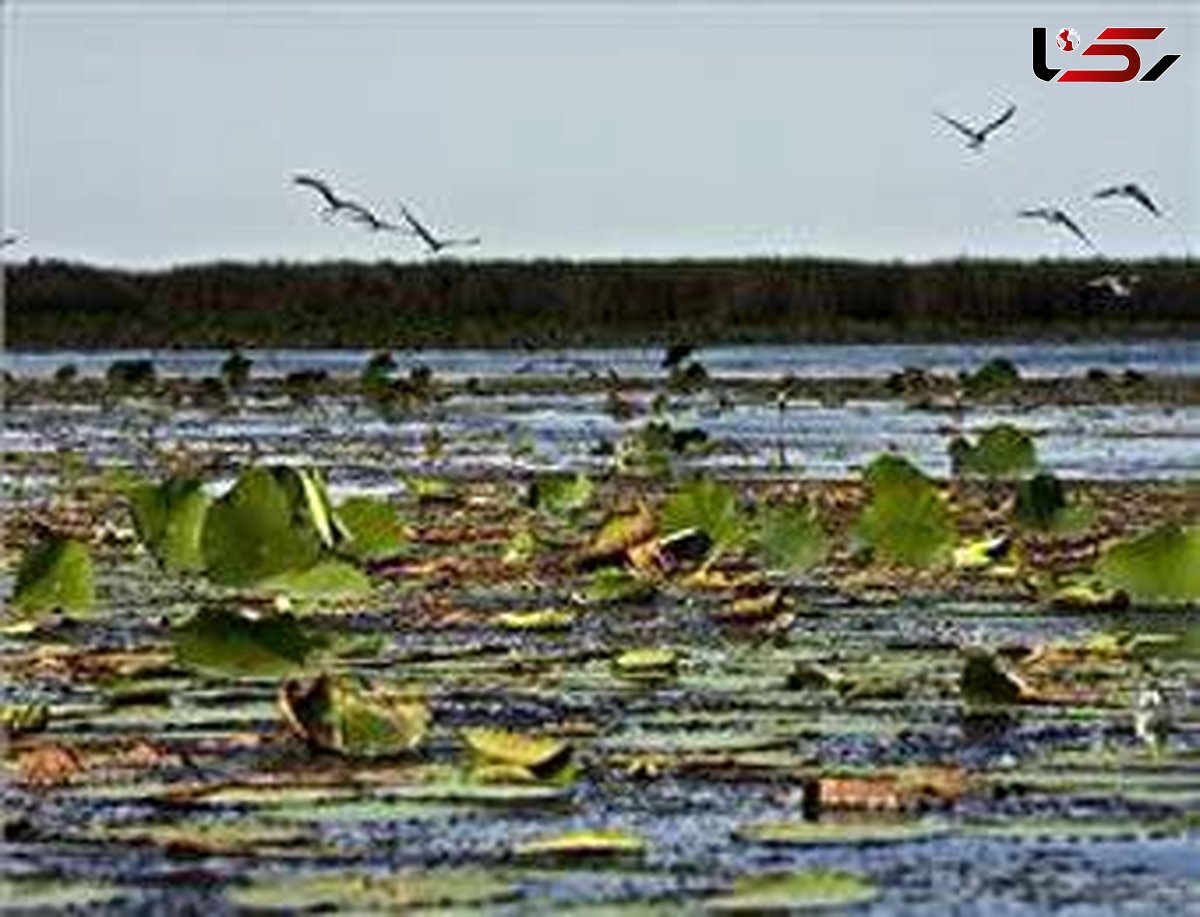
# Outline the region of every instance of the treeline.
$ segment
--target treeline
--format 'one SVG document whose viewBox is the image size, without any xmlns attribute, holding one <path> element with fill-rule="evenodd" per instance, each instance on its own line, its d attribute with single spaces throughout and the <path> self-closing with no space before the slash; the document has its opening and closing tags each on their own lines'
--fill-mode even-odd
<svg viewBox="0 0 1200 917">
<path fill-rule="evenodd" d="M 1115 268 L 1102 261 L 1008 261 L 960 260 L 917 264 L 801 259 L 574 262 L 569 261 L 380 263 L 217 263 L 152 271 L 130 271 L 43 260 L 13 265 L 6 269 L 6 333 L 8 346 L 17 348 L 217 346 L 374 347 L 467 346 L 548 346 L 647 343 L 684 339 L 698 343 L 982 338 L 1027 335 L 1078 337 L 1104 335 L 1197 334 L 1200 330 L 1200 263 L 1193 259 L 1147 260 L 1122 265 L 1119 272 L 1139 275 L 1132 297 L 1119 298 L 1087 282 Z"/>
</svg>

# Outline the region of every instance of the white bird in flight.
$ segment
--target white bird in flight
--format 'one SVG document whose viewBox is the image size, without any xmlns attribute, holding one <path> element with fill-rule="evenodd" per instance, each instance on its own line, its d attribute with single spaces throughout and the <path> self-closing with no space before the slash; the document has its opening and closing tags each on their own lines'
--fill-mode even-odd
<svg viewBox="0 0 1200 917">
<path fill-rule="evenodd" d="M 934 112 L 942 120 L 963 134 L 966 139 L 966 144 L 969 149 L 976 150 L 981 149 L 989 135 L 1012 118 L 1016 110 L 1015 104 L 1010 103 L 1003 113 L 983 127 L 978 129 L 972 127 L 939 111 Z"/>
<path fill-rule="evenodd" d="M 1117 298 L 1126 299 L 1132 295 L 1133 287 L 1140 279 L 1140 275 L 1134 274 L 1128 275 L 1124 278 L 1116 274 L 1107 274 L 1095 278 L 1087 282 L 1087 286 L 1107 291 L 1110 295 Z"/>
<path fill-rule="evenodd" d="M 1134 201 L 1139 204 L 1156 217 L 1161 217 L 1162 213 L 1148 193 L 1136 183 L 1131 182 L 1104 188 L 1094 193 L 1093 197 L 1097 199 L 1108 199 L 1120 197 L 1124 197 Z"/>
<path fill-rule="evenodd" d="M 1052 225 L 1061 225 L 1073 234 L 1094 251 L 1099 252 L 1098 248 L 1073 219 L 1061 209 L 1042 207 L 1022 210 L 1017 213 L 1020 218 L 1034 218 L 1043 220 Z"/>
</svg>

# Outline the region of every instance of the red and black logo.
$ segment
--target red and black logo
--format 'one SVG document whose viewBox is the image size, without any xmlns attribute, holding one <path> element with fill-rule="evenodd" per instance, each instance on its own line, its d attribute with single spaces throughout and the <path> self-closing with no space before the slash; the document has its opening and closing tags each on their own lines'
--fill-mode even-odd
<svg viewBox="0 0 1200 917">
<path fill-rule="evenodd" d="M 1138 50 L 1128 41 L 1152 41 L 1163 33 L 1166 28 L 1145 28 L 1111 27 L 1103 30 L 1095 41 L 1082 50 L 1082 56 L 1115 56 L 1124 58 L 1126 65 L 1123 69 L 1054 69 L 1047 65 L 1046 28 L 1033 28 L 1033 72 L 1042 81 L 1071 82 L 1125 82 L 1137 78 L 1141 68 L 1141 60 Z M 1074 52 L 1080 44 L 1078 33 L 1072 28 L 1063 28 L 1054 35 L 1059 51 L 1066 53 Z M 1180 54 L 1165 54 L 1141 77 L 1139 81 L 1155 81 L 1179 58 Z"/>
</svg>

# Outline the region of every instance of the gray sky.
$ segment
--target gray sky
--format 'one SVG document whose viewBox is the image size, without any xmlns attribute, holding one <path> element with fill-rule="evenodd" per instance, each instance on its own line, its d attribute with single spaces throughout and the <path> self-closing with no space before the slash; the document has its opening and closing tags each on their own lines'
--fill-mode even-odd
<svg viewBox="0 0 1200 917">
<path fill-rule="evenodd" d="M 143 266 L 209 259 L 418 258 L 413 242 L 319 221 L 313 197 L 288 183 L 293 170 L 312 170 L 388 214 L 402 198 L 444 232 L 482 234 L 481 257 L 693 256 L 814 254 L 869 258 L 1074 255 L 1083 251 L 1067 232 L 1014 218 L 1017 208 L 1055 202 L 1066 207 L 1112 257 L 1173 253 L 1199 249 L 1200 3 L 932 4 L 511 5 L 315 4 L 118 4 L 7 0 L 4 10 L 4 225 L 24 238 L 10 253 Z M 1164 36 L 1143 47 L 1143 71 L 1167 51 L 1184 55 L 1157 83 L 1061 84 L 1040 82 L 1030 70 L 1031 27 L 1075 27 L 1085 43 L 1111 25 L 1167 26 Z M 932 115 L 934 107 L 974 122 L 989 120 L 1010 99 L 1019 105 L 1016 117 L 976 155 Z M 1156 222 L 1130 203 L 1088 201 L 1095 187 L 1135 179 L 1162 201 L 1173 221 Z M 1090 61 L 1049 48 L 1050 66 L 1111 66 L 1109 58 Z"/>
</svg>

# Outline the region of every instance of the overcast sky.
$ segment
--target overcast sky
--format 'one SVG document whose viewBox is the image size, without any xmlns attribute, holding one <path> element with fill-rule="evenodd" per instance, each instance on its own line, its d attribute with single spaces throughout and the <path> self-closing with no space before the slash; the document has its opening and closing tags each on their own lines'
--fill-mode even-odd
<svg viewBox="0 0 1200 917">
<path fill-rule="evenodd" d="M 402 198 L 438 229 L 484 236 L 480 257 L 645 257 L 813 254 L 868 258 L 1076 255 L 1083 250 L 1065 231 L 1014 218 L 1020 207 L 1051 203 L 1066 207 L 1111 257 L 1172 253 L 1200 250 L 1200 3 L 933 4 L 601 5 L 207 4 L 179 2 L 148 5 L 9 0 L 4 5 L 4 227 L 23 237 L 8 253 L 141 266 L 212 259 L 421 258 L 413 242 L 320 221 L 312 195 L 288 183 L 294 170 L 312 170 L 389 216 Z M 1184 55 L 1157 83 L 1065 84 L 1043 83 L 1031 73 L 1031 28 L 1076 28 L 1085 44 L 1111 25 L 1166 26 L 1164 36 L 1143 46 L 1143 70 L 1168 51 Z M 1011 99 L 1019 111 L 979 154 L 933 116 L 935 107 L 969 121 L 988 121 Z M 1156 221 L 1130 203 L 1089 201 L 1100 185 L 1136 179 L 1159 198 L 1171 219 Z M 1051 67 L 1090 65 L 1050 45 Z"/>
</svg>

